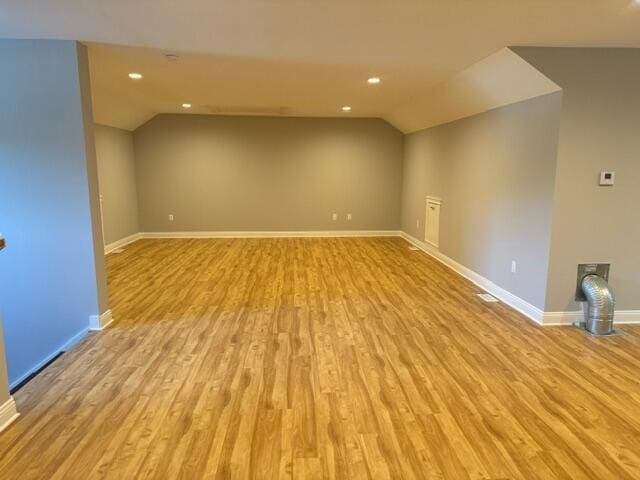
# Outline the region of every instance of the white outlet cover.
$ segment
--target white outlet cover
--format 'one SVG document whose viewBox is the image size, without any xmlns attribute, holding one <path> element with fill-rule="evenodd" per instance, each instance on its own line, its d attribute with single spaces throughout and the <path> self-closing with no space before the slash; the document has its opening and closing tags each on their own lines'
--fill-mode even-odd
<svg viewBox="0 0 640 480">
<path fill-rule="evenodd" d="M 613 171 L 602 171 L 600 175 L 600 183 L 598 183 L 602 186 L 613 186 L 615 182 L 615 172 Z"/>
</svg>

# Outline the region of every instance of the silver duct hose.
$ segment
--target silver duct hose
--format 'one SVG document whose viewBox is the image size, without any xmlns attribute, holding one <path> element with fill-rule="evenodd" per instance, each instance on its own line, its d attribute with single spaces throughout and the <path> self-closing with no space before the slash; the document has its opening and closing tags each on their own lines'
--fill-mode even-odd
<svg viewBox="0 0 640 480">
<path fill-rule="evenodd" d="M 614 295 L 606 280 L 598 275 L 586 275 L 582 281 L 582 289 L 587 299 L 588 303 L 585 312 L 585 319 L 587 331 L 597 335 L 605 335 L 613 333 L 613 323 L 615 303 Z"/>
</svg>

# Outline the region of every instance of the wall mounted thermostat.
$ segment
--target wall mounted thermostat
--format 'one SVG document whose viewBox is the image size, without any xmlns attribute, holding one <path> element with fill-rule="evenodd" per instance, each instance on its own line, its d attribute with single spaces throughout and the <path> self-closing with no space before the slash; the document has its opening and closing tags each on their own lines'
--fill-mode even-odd
<svg viewBox="0 0 640 480">
<path fill-rule="evenodd" d="M 600 173 L 600 185 L 603 186 L 610 186 L 614 185 L 615 176 L 615 172 L 611 171 L 604 171 Z"/>
</svg>

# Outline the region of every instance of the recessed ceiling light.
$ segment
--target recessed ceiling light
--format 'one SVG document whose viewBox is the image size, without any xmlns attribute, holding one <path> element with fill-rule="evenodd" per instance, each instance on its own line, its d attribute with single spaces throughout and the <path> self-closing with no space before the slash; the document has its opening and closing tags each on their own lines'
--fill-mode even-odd
<svg viewBox="0 0 640 480">
<path fill-rule="evenodd" d="M 352 110 L 352 107 L 350 106 L 343 106 L 341 111 L 348 112 Z"/>
<path fill-rule="evenodd" d="M 192 107 L 193 106 L 189 103 L 183 103 L 182 106 L 183 108 L 187 109 Z"/>
<path fill-rule="evenodd" d="M 379 84 L 381 81 L 382 80 L 378 77 L 371 77 L 367 79 L 367 82 L 370 84 Z"/>
<path fill-rule="evenodd" d="M 136 80 L 138 80 L 142 78 L 143 77 L 142 74 L 133 72 L 128 74 L 129 78 Z"/>
</svg>

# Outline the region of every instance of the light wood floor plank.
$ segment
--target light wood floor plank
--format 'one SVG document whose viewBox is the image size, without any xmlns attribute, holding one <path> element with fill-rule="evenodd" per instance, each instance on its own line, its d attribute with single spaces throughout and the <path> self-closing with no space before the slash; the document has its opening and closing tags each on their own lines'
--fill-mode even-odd
<svg viewBox="0 0 640 480">
<path fill-rule="evenodd" d="M 111 307 L 117 323 L 99 334 L 90 334 L 15 395 L 22 416 L 0 436 L 0 478 L 7 479 L 494 479 L 640 479 L 640 327 L 625 326 L 621 337 L 593 338 L 573 328 L 539 328 L 503 304 L 481 303 L 475 286 L 398 238 L 292 239 L 228 239 L 142 240 L 107 258 Z"/>
</svg>

